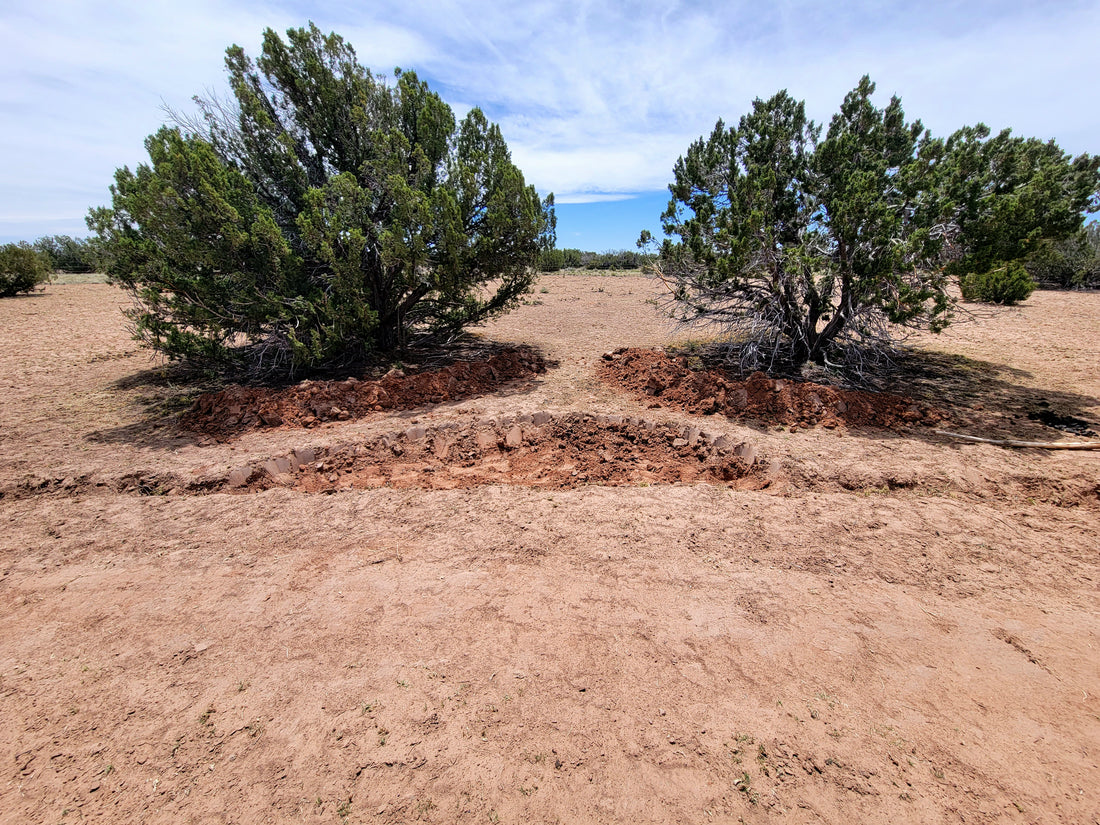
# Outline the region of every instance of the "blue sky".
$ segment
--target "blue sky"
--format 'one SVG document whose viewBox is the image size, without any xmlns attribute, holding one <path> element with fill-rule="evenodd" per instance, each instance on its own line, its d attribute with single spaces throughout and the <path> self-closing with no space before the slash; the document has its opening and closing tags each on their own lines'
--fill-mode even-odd
<svg viewBox="0 0 1100 825">
<path fill-rule="evenodd" d="M 718 117 L 734 122 L 755 99 L 784 88 L 805 101 L 812 116 L 825 122 L 864 72 L 877 82 L 882 102 L 898 93 L 910 117 L 919 117 L 937 135 L 977 121 L 1056 141 L 1069 153 L 1100 153 L 1100 86 L 1096 81 L 1096 44 L 1100 42 L 1100 1 L 959 0 L 823 2 L 816 0 L 655 2 L 510 2 L 385 0 L 330 2 L 255 0 L 122 1 L 6 0 L 0 13 L 0 242 L 57 233 L 83 235 L 87 207 L 105 203 L 115 167 L 144 161 L 143 139 L 165 120 L 162 105 L 189 111 L 191 94 L 225 89 L 222 62 L 225 47 L 236 42 L 255 55 L 265 26 L 283 30 L 311 21 L 345 36 L 371 70 L 416 69 L 460 114 L 477 105 L 500 124 L 517 163 L 540 192 L 557 194 L 559 246 L 596 250 L 631 248 L 642 227 L 657 230 L 673 163 L 693 139 L 710 131 Z"/>
</svg>

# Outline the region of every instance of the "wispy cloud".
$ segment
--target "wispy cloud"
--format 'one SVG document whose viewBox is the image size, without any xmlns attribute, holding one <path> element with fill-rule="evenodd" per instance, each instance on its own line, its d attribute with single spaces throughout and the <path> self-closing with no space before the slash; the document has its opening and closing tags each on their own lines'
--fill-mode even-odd
<svg viewBox="0 0 1100 825">
<path fill-rule="evenodd" d="M 194 93 L 225 88 L 221 62 L 225 47 L 235 41 L 254 54 L 265 26 L 282 29 L 312 20 L 345 36 L 372 70 L 416 69 L 462 113 L 475 104 L 500 123 L 517 162 L 540 191 L 555 191 L 562 203 L 586 203 L 664 188 L 676 157 L 720 117 L 734 122 L 754 99 L 784 88 L 806 100 L 812 116 L 825 121 L 862 74 L 871 73 L 882 95 L 900 94 L 908 112 L 940 134 L 979 120 L 1027 134 L 1056 138 L 1069 152 L 1100 151 L 1100 96 L 1094 83 L 1095 44 L 1100 41 L 1100 6 L 1094 2 L 1027 2 L 1023 0 L 931 0 L 921 4 L 867 0 L 842 4 L 787 0 L 774 3 L 636 0 L 629 2 L 491 2 L 468 0 L 321 3 L 271 0 L 150 2 L 9 1 L 0 15 L 0 151 L 6 162 L 0 175 L 0 237 L 16 234 L 34 217 L 55 216 L 79 232 L 87 205 L 105 202 L 114 167 L 143 160 L 142 140 L 163 121 L 162 103 L 185 109 Z"/>
</svg>

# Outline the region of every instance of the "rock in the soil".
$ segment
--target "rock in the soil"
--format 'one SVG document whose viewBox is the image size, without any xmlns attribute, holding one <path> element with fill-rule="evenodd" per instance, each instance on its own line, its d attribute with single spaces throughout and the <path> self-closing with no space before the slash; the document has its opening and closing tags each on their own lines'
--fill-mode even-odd
<svg viewBox="0 0 1100 825">
<path fill-rule="evenodd" d="M 252 474 L 252 468 L 248 465 L 231 469 L 227 477 L 227 483 L 230 488 L 237 488 L 243 486 L 248 482 Z"/>
<path fill-rule="evenodd" d="M 282 476 L 290 474 L 292 470 L 292 464 L 290 458 L 285 456 L 269 459 L 264 464 L 264 469 L 271 477 L 276 479 Z"/>
<path fill-rule="evenodd" d="M 752 466 L 756 461 L 756 451 L 754 447 L 747 443 L 742 443 L 734 449 L 734 454 L 741 458 L 747 465 Z"/>
</svg>

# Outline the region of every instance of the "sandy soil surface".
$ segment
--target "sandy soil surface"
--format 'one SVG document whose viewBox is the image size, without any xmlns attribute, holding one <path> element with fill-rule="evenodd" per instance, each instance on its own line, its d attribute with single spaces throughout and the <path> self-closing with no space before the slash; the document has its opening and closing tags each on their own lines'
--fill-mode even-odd
<svg viewBox="0 0 1100 825">
<path fill-rule="evenodd" d="M 922 338 L 891 391 L 908 398 L 885 427 L 845 421 L 835 387 L 812 390 L 829 415 L 792 403 L 755 416 L 729 383 L 723 397 L 669 391 L 672 366 L 657 364 L 662 390 L 639 377 L 637 352 L 675 340 L 653 307 L 654 285 L 641 277 L 544 276 L 524 307 L 481 331 L 487 342 L 533 347 L 549 364 L 409 409 L 342 406 L 217 437 L 179 424 L 197 389 L 178 385 L 129 340 L 120 311 L 127 299 L 109 285 L 71 284 L 0 303 L 0 822 L 204 823 L 849 822 L 1100 823 L 1100 452 L 1017 450 L 953 441 L 935 430 L 1052 441 L 1072 438 L 1028 415 L 1046 412 L 1100 426 L 1100 294 L 1036 293 L 1019 309 L 989 310 L 941 335 Z"/>
</svg>

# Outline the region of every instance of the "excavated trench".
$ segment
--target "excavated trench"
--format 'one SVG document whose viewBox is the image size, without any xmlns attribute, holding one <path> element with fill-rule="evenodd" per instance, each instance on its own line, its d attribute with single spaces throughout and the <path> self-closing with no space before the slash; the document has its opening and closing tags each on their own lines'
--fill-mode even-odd
<svg viewBox="0 0 1100 825">
<path fill-rule="evenodd" d="M 279 487 L 311 494 L 374 488 L 452 489 L 502 483 L 561 490 L 591 484 L 610 486 L 702 482 L 749 490 L 764 489 L 782 481 L 785 486 L 820 490 L 893 489 L 909 482 L 814 475 L 809 469 L 760 454 L 753 445 L 698 426 L 616 415 L 541 412 L 473 422 L 408 427 L 353 444 L 299 447 L 284 454 L 260 458 L 218 474 L 199 477 L 137 471 L 109 478 L 94 474 L 56 478 L 30 478 L 0 488 L 0 499 L 107 493 L 157 495 L 248 494 Z M 692 370 L 686 359 L 657 350 L 620 350 L 604 356 L 600 377 L 647 400 L 649 406 L 725 419 L 752 419 L 792 427 L 865 427 L 899 429 L 936 424 L 944 415 L 903 397 L 772 379 L 758 373 L 741 382 L 718 370 Z M 326 420 L 345 420 L 488 392 L 546 370 L 546 362 L 536 351 L 511 347 L 479 361 L 458 362 L 437 370 L 391 373 L 378 380 L 307 382 L 286 389 L 233 387 L 201 397 L 180 423 L 224 442 L 249 429 L 288 426 L 306 429 Z M 1055 480 L 1024 476 L 1001 479 L 981 491 L 960 487 L 961 494 L 1042 500 L 1062 506 L 1100 506 L 1100 486 L 1093 479 Z M 953 484 L 942 478 L 936 484 L 946 490 Z"/>
<path fill-rule="evenodd" d="M 353 443 L 325 447 L 304 446 L 202 477 L 138 471 L 112 478 L 97 475 L 29 479 L 0 489 L 0 501 L 33 497 L 114 494 L 157 496 L 256 493 L 276 488 L 319 494 L 378 488 L 441 490 L 501 484 L 564 490 L 589 485 L 610 486 L 685 483 L 710 483 L 738 490 L 797 489 L 830 492 L 878 492 L 923 486 L 915 480 L 822 474 L 759 452 L 752 444 L 698 427 L 631 416 L 541 412 L 468 423 L 447 423 L 432 427 L 416 425 Z M 1002 476 L 976 488 L 941 478 L 931 480 L 938 493 L 1020 501 L 1040 501 L 1061 507 L 1100 507 L 1100 486 L 1094 478 L 1053 479 L 1040 475 Z"/>
<path fill-rule="evenodd" d="M 613 485 L 699 481 L 731 485 L 743 489 L 759 489 L 770 485 L 776 470 L 749 444 L 706 432 L 697 427 L 666 424 L 635 418 L 571 413 L 558 417 L 544 411 L 512 418 L 484 421 L 471 427 L 445 426 L 434 428 L 417 426 L 384 435 L 371 442 L 317 451 L 306 448 L 261 463 L 236 468 L 225 479 L 222 489 L 249 491 L 282 486 L 313 493 L 387 486 L 402 488 L 449 489 L 491 484 L 512 484 L 557 489 L 571 488 L 587 484 Z"/>
<path fill-rule="evenodd" d="M 220 492 L 243 494 L 281 487 L 313 494 L 381 487 L 432 489 L 465 488 L 488 484 L 512 484 L 563 490 L 588 484 L 610 485 L 709 482 L 744 489 L 764 489 L 777 478 L 778 464 L 769 461 L 748 444 L 698 428 L 623 416 L 570 413 L 559 415 L 541 411 L 530 414 L 487 420 L 468 425 L 413 426 L 358 443 L 326 447 L 301 447 L 195 480 L 168 473 L 131 473 L 111 480 L 92 476 L 29 480 L 0 491 L 0 498 L 18 499 L 37 495 L 70 495 L 97 491 L 146 495 L 197 495 Z"/>
</svg>

